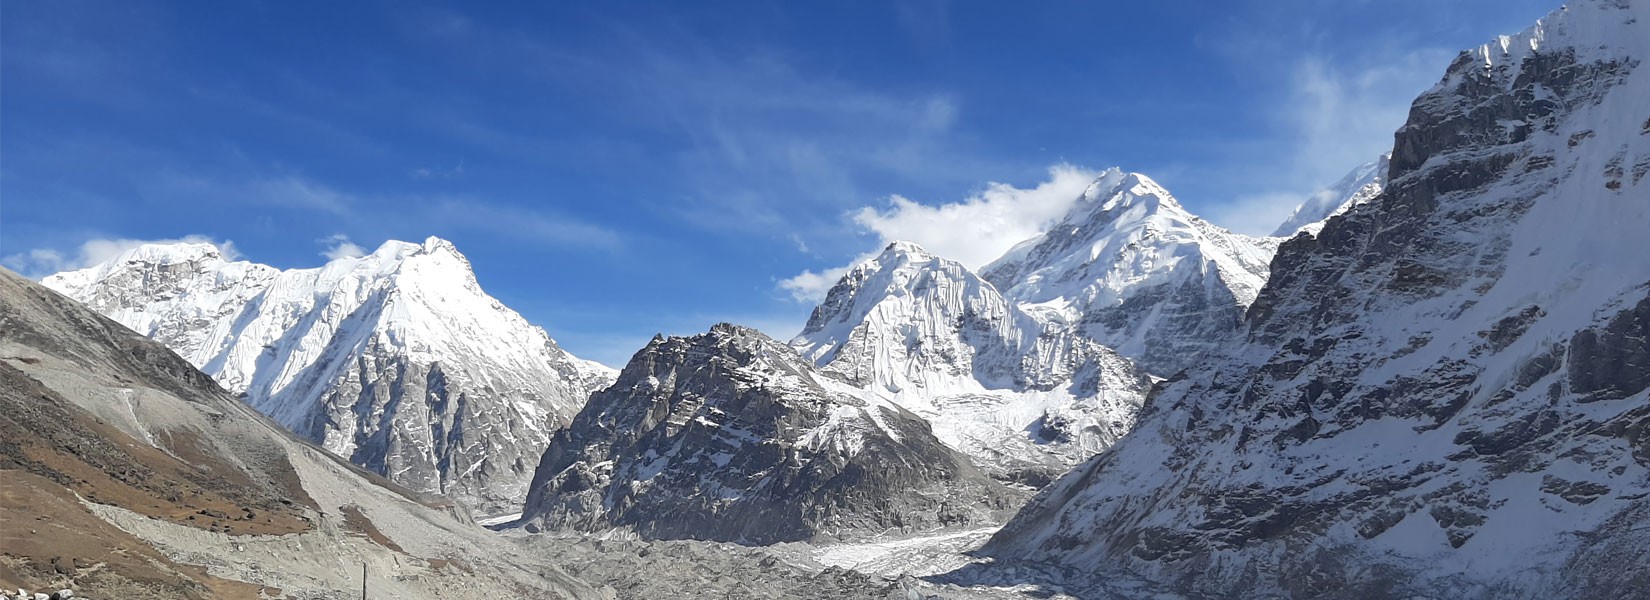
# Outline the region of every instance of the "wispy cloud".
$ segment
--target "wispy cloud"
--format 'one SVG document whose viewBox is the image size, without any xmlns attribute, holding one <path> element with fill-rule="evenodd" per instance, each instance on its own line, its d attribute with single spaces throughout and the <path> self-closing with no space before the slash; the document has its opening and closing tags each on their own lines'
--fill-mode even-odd
<svg viewBox="0 0 1650 600">
<path fill-rule="evenodd" d="M 409 175 L 416 179 L 426 180 L 431 179 L 453 179 L 463 176 L 465 171 L 464 166 L 464 162 L 462 160 L 454 166 L 449 168 L 439 167 L 429 167 L 423 166 L 414 168 L 409 171 Z"/>
<path fill-rule="evenodd" d="M 466 199 L 437 199 L 419 202 L 425 207 L 416 211 L 415 219 L 424 223 L 426 227 L 488 233 L 522 241 L 560 246 L 582 247 L 600 250 L 614 250 L 622 247 L 624 239 L 622 235 L 612 229 L 561 214 L 513 206 L 501 205 Z"/>
<path fill-rule="evenodd" d="M 364 248 L 350 241 L 349 237 L 340 233 L 316 241 L 325 245 L 325 249 L 319 254 L 329 260 L 336 260 L 342 258 L 356 258 L 368 254 Z"/>
<path fill-rule="evenodd" d="M 195 173 L 170 172 L 156 174 L 144 184 L 146 195 L 173 201 L 192 200 L 204 203 L 229 202 L 253 206 L 320 212 L 335 216 L 348 215 L 359 202 L 360 198 L 299 174 L 261 175 L 238 178 L 221 175 L 208 176 Z"/>
<path fill-rule="evenodd" d="M 1282 141 L 1290 149 L 1269 189 L 1243 195 L 1211 210 L 1208 219 L 1234 231 L 1254 235 L 1267 235 L 1319 187 L 1334 182 L 1354 168 L 1391 149 L 1395 130 L 1404 123 L 1412 99 L 1436 81 L 1453 52 L 1434 48 L 1423 48 L 1400 52 L 1372 53 L 1359 63 L 1349 64 L 1315 55 L 1300 59 L 1293 68 L 1287 95 L 1274 116 L 1289 134 Z"/>
<path fill-rule="evenodd" d="M 942 92 L 897 93 L 868 90 L 832 77 L 806 76 L 781 56 L 757 54 L 734 59 L 699 50 L 685 55 L 655 51 L 639 58 L 641 69 L 629 70 L 639 88 L 672 90 L 672 95 L 659 97 L 663 104 L 645 109 L 669 116 L 668 125 L 688 142 L 675 159 L 689 203 L 672 203 L 671 208 L 691 223 L 709 228 L 758 231 L 778 226 L 796 229 L 867 199 L 868 191 L 889 180 L 964 182 L 962 170 L 979 164 L 977 159 L 962 156 L 948 143 L 963 107 L 952 97 Z"/>
<path fill-rule="evenodd" d="M 304 178 L 293 176 L 287 176 L 278 178 L 253 181 L 248 188 L 245 199 L 255 203 L 286 207 L 308 209 L 337 214 L 349 213 L 353 198 L 330 187 Z"/>
<path fill-rule="evenodd" d="M 36 279 L 59 272 L 87 268 L 115 259 L 125 252 L 147 244 L 209 244 L 216 247 L 225 260 L 238 260 L 241 255 L 231 240 L 218 241 L 203 235 L 189 235 L 180 238 L 160 239 L 94 238 L 83 242 L 76 250 L 69 254 L 51 248 L 37 248 L 0 258 L 0 263 L 25 276 Z"/>
</svg>

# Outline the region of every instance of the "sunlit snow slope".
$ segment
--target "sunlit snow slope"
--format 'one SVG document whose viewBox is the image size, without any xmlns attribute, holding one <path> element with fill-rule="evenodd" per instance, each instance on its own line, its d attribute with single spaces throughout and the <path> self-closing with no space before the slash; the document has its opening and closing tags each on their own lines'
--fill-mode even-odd
<svg viewBox="0 0 1650 600">
<path fill-rule="evenodd" d="M 580 409 L 590 391 L 611 381 L 612 370 L 577 358 L 556 346 L 546 333 L 480 290 L 465 258 L 447 241 L 432 237 L 422 244 L 390 241 L 365 257 L 337 259 L 319 268 L 283 271 L 260 264 L 227 261 L 208 244 L 144 245 L 96 267 L 47 277 L 43 283 L 168 346 L 279 423 L 337 453 L 415 490 L 442 494 L 486 514 L 515 511 L 551 431 Z"/>
<path fill-rule="evenodd" d="M 1152 577 L 1197 595 L 1361 598 L 1641 597 L 1650 581 L 1650 309 L 1650 68 L 1650 2 L 1594 0 L 1559 9 L 1527 31 L 1460 54 L 1438 85 L 1418 98 L 1396 141 L 1386 188 L 1379 196 L 1282 245 L 1239 337 L 1221 354 L 1151 398 L 1134 433 L 1046 490 L 994 538 L 987 550 L 998 556 L 1050 562 L 1093 573 L 1125 571 Z"/>
<path fill-rule="evenodd" d="M 875 258 L 855 266 L 826 296 L 792 346 L 819 367 L 872 393 L 890 399 L 931 422 L 936 436 L 999 476 L 1039 485 L 1107 446 L 1129 430 L 1152 379 L 1144 372 L 1111 350 L 1030 317 L 999 294 L 994 287 L 958 263 L 935 256 L 910 242 L 895 242 Z"/>
<path fill-rule="evenodd" d="M 1352 207 L 1377 197 L 1384 188 L 1386 178 L 1390 165 L 1390 153 L 1385 153 L 1376 160 L 1359 166 L 1332 186 L 1315 193 L 1293 211 L 1290 217 L 1274 232 L 1273 236 L 1287 238 L 1304 231 L 1315 235 L 1322 229 L 1324 223 L 1331 217 L 1344 213 Z"/>
<path fill-rule="evenodd" d="M 1267 265 L 1277 240 L 1236 235 L 1188 213 L 1167 191 L 1146 176 L 1112 169 L 1091 184 L 1071 211 L 1044 234 L 1021 243 L 980 271 L 1009 300 L 1040 321 L 1061 325 L 1122 354 L 1154 374 L 1166 377 L 1196 363 L 1224 334 L 1236 328 L 1267 277 Z"/>
</svg>

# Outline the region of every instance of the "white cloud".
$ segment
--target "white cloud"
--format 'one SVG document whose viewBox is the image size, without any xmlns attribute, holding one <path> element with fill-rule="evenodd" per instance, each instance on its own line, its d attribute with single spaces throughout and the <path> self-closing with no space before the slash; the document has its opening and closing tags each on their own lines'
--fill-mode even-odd
<svg viewBox="0 0 1650 600">
<path fill-rule="evenodd" d="M 1453 53 L 1440 49 L 1417 49 L 1400 52 L 1371 53 L 1363 66 L 1313 56 L 1300 60 L 1294 68 L 1286 100 L 1280 104 L 1276 117 L 1291 134 L 1284 140 L 1292 150 L 1280 161 L 1273 188 L 1260 190 L 1208 210 L 1207 219 L 1233 231 L 1253 235 L 1268 235 L 1314 192 L 1392 148 L 1394 132 L 1404 123 L 1412 100 L 1435 82 Z"/>
<path fill-rule="evenodd" d="M 1040 233 L 1065 214 L 1099 173 L 1067 164 L 1050 167 L 1048 180 L 1028 190 L 993 181 L 982 191 L 961 201 L 934 206 L 922 204 L 900 196 L 891 196 L 886 208 L 864 207 L 852 213 L 854 222 L 878 237 L 877 248 L 894 241 L 913 241 L 938 256 L 957 261 L 971 269 L 978 269 L 999 257 L 1014 245 Z M 778 287 L 799 302 L 818 302 L 851 266 L 875 255 L 865 253 L 848 265 L 816 271 L 808 270 L 779 282 Z"/>
<path fill-rule="evenodd" d="M 829 291 L 851 267 L 851 265 L 825 269 L 819 272 L 806 270 L 795 276 L 781 280 L 777 285 L 783 290 L 788 293 L 793 300 L 800 303 L 816 303 L 824 298 Z M 857 264 L 874 255 L 862 255 L 851 264 Z"/>
<path fill-rule="evenodd" d="M 991 183 L 982 191 L 961 201 L 934 206 L 925 205 L 897 195 L 890 198 L 887 209 L 865 207 L 854 213 L 854 222 L 879 236 L 879 246 L 894 241 L 913 241 L 936 255 L 957 261 L 972 269 L 977 269 L 999 257 L 1014 245 L 1038 234 L 1068 211 L 1084 190 L 1100 173 L 1063 163 L 1049 169 L 1049 179 L 1028 190 L 1001 183 Z"/>
<path fill-rule="evenodd" d="M 230 239 L 220 242 L 203 235 L 189 235 L 181 238 L 144 240 L 121 238 L 88 240 L 80 245 L 72 258 L 54 249 L 40 248 L 4 257 L 0 263 L 28 277 L 37 279 L 54 273 L 85 268 L 109 261 L 130 250 L 146 244 L 171 244 L 184 243 L 213 245 L 226 260 L 236 260 L 242 257 Z"/>
<path fill-rule="evenodd" d="M 321 243 L 326 244 L 327 248 L 319 254 L 329 260 L 336 260 L 342 258 L 356 258 L 367 255 L 365 249 L 358 245 L 351 242 L 347 236 L 339 233 L 317 241 Z"/>
</svg>

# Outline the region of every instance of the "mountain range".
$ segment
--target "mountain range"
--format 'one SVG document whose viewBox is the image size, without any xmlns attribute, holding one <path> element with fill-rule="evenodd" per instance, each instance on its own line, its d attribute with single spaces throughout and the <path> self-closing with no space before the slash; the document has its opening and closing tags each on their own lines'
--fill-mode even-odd
<svg viewBox="0 0 1650 600">
<path fill-rule="evenodd" d="M 171 566 L 172 527 L 298 536 L 353 532 L 435 570 L 429 537 L 457 527 L 460 545 L 481 539 L 463 525 L 469 511 L 508 522 L 500 539 L 696 540 L 788 549 L 788 543 L 910 545 L 985 530 L 990 541 L 929 582 L 1089 597 L 1641 597 L 1650 584 L 1650 281 L 1650 186 L 1650 78 L 1639 67 L 1650 51 L 1650 7 L 1637 0 L 1587 0 L 1557 10 L 1527 30 L 1462 53 L 1414 104 L 1390 151 L 1305 201 L 1269 238 L 1234 234 L 1194 215 L 1152 178 L 1118 169 L 1103 171 L 1056 221 L 976 272 L 911 242 L 893 242 L 846 272 L 789 342 L 730 323 L 693 336 L 655 337 L 618 371 L 579 359 L 480 289 L 467 260 L 447 241 L 388 242 L 371 254 L 292 271 L 225 259 L 213 245 L 149 245 L 42 282 L 85 308 L 7 273 L 0 283 L 0 373 L 8 377 L 6 439 L 69 439 L 62 422 L 119 443 L 0 445 L 11 469 L 29 473 L 30 494 L 78 494 L 141 542 L 110 533 L 198 597 L 217 583 Z M 547 567 L 548 579 L 518 593 L 592 594 L 574 574 Z M 385 544 L 375 524 L 410 521 L 413 532 Z M 502 558 L 494 584 L 540 563 Z M 251 482 L 235 492 L 179 465 L 199 459 L 216 481 Z M 358 488 L 375 500 L 366 510 L 340 501 Z M 874 593 L 919 594 L 909 581 Z"/>
<path fill-rule="evenodd" d="M 1095 180 L 1048 232 L 1018 245 L 979 274 L 905 241 L 848 271 L 789 345 L 824 382 L 923 421 L 937 444 L 921 453 L 960 456 L 958 464 L 1024 490 L 1038 488 L 1127 434 L 1152 383 L 1197 360 L 1213 340 L 1233 330 L 1267 274 L 1265 261 L 1280 240 L 1236 235 L 1193 216 L 1148 176 L 1112 169 Z M 286 270 L 225 258 L 210 243 L 140 245 L 103 264 L 50 276 L 41 282 L 166 345 L 289 430 L 407 488 L 448 498 L 483 516 L 505 520 L 521 514 L 536 470 L 544 480 L 542 458 L 556 431 L 575 432 L 591 424 L 574 422 L 592 394 L 615 382 L 615 371 L 562 351 L 549 336 L 481 290 L 466 260 L 450 242 L 433 237 L 421 244 L 391 241 L 365 256 L 340 258 L 319 268 Z M 607 422 L 569 447 L 574 454 L 599 446 L 616 425 Z M 552 520 L 592 528 L 616 515 Z M 570 457 L 558 469 L 607 459 Z M 839 529 L 819 520 L 802 531 Z M 605 402 L 588 408 L 600 415 L 616 409 Z M 728 537 L 708 530 L 679 536 Z"/>
</svg>

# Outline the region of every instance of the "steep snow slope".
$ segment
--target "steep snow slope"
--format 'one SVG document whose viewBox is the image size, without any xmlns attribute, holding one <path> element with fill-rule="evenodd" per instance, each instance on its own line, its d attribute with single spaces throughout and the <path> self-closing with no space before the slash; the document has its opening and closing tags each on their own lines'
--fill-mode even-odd
<svg viewBox="0 0 1650 600">
<path fill-rule="evenodd" d="M 893 528 L 922 529 L 993 521 L 1024 497 L 979 473 L 969 461 L 936 440 L 925 421 L 891 403 L 821 373 L 789 347 L 751 329 L 721 323 L 698 337 L 656 338 L 634 356 L 614 385 L 596 394 L 569 427 L 557 433 L 538 468 L 520 524 L 529 529 L 562 528 L 596 531 L 622 526 L 649 538 L 717 540 L 759 544 L 874 533 Z"/>
<path fill-rule="evenodd" d="M 204 244 L 146 245 L 127 252 L 106 264 L 47 277 L 43 283 L 170 347 L 259 410 L 301 436 L 414 490 L 442 494 L 485 514 L 513 512 L 524 497 L 531 472 L 552 431 L 580 408 L 590 391 L 611 381 L 612 371 L 565 353 L 542 331 L 480 290 L 466 259 L 447 241 L 431 238 L 422 244 L 390 241 L 366 257 L 337 259 L 320 268 L 283 271 L 262 265 L 224 261 L 215 248 Z"/>
<path fill-rule="evenodd" d="M 1558 10 L 1527 31 L 1461 54 L 1438 85 L 1417 99 L 1395 142 L 1388 187 L 1379 197 L 1328 221 L 1318 236 L 1299 236 L 1280 247 L 1270 281 L 1249 312 L 1246 331 L 1223 353 L 1150 399 L 1136 430 L 1107 452 L 1046 489 L 987 546 L 995 555 L 1052 562 L 1082 572 L 1128 571 L 1168 582 L 1186 592 L 1214 596 L 1290 595 L 1321 598 L 1641 597 L 1650 584 L 1650 335 L 1650 85 L 1650 2 L 1594 0 Z"/>
<path fill-rule="evenodd" d="M 1331 217 L 1344 213 L 1353 206 L 1366 202 L 1378 196 L 1383 189 L 1390 164 L 1390 153 L 1385 153 L 1376 160 L 1359 166 L 1331 187 L 1315 193 L 1293 211 L 1291 215 L 1272 235 L 1276 237 L 1289 238 L 1303 231 L 1316 235 L 1322 228 L 1324 222 Z"/>
<path fill-rule="evenodd" d="M 363 564 L 373 598 L 485 597 L 600 598 L 602 593 L 570 578 L 551 563 L 505 550 L 490 532 L 455 519 L 446 508 L 420 503 L 415 496 L 297 439 L 234 398 L 174 353 L 60 295 L 0 268 L 0 523 L 0 581 L 12 587 L 72 589 L 94 598 L 353 598 L 362 589 Z"/>
<path fill-rule="evenodd" d="M 999 475 L 1040 485 L 1116 440 L 1129 429 L 1152 379 L 1111 350 L 1041 323 L 1005 300 L 994 287 L 958 263 L 933 256 L 915 244 L 896 241 L 875 258 L 856 266 L 832 289 L 791 345 L 814 364 L 927 419 L 940 439 Z"/>
<path fill-rule="evenodd" d="M 1167 376 L 1194 364 L 1225 333 L 1235 329 L 1267 277 L 1267 264 L 1276 241 L 1233 234 L 1186 212 L 1169 193 L 1146 176 L 1112 169 L 1091 184 L 1069 214 L 1042 235 L 1019 244 L 980 272 L 1006 297 L 1037 319 L 1076 332 L 1131 359 L 1154 374 Z"/>
</svg>

